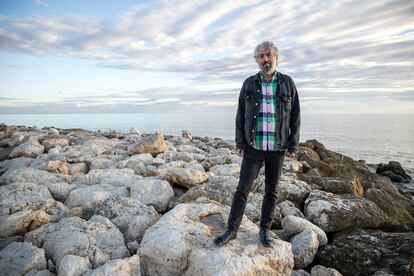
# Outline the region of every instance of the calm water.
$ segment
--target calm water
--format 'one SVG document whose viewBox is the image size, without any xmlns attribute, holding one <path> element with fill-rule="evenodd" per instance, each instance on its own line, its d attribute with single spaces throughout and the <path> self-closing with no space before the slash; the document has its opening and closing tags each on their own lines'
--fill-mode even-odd
<svg viewBox="0 0 414 276">
<path fill-rule="evenodd" d="M 391 160 L 399 161 L 410 174 L 414 176 L 414 114 L 302 114 L 301 142 L 310 139 L 316 139 L 323 143 L 327 148 L 349 156 L 356 160 L 363 159 L 370 163 L 387 162 Z M 10 125 L 42 126 L 53 126 L 61 128 L 82 128 L 90 130 L 115 130 L 119 132 L 128 132 L 132 126 L 137 128 L 143 133 L 153 132 L 157 131 L 166 134 L 181 135 L 181 129 L 189 129 L 196 136 L 220 137 L 226 139 L 234 139 L 234 122 L 235 112 L 223 111 L 224 112 L 176 113 L 163 113 L 151 114 L 147 113 L 105 114 L 16 114 L 9 115 L 0 114 L 0 122 Z"/>
</svg>

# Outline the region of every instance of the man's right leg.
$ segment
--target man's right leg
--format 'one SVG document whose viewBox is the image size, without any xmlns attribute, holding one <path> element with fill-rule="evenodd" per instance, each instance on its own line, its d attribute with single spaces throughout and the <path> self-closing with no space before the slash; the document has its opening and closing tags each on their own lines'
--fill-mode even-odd
<svg viewBox="0 0 414 276">
<path fill-rule="evenodd" d="M 229 214 L 227 230 L 224 234 L 215 238 L 214 241 L 216 245 L 221 246 L 227 243 L 228 241 L 237 237 L 237 232 L 240 225 L 241 224 L 247 201 L 247 198 L 250 191 L 253 183 L 257 176 L 263 164 L 263 160 L 259 160 L 251 159 L 245 156 L 243 159 L 240 173 L 240 177 L 238 185 L 236 191 L 233 196 L 230 214 Z"/>
</svg>

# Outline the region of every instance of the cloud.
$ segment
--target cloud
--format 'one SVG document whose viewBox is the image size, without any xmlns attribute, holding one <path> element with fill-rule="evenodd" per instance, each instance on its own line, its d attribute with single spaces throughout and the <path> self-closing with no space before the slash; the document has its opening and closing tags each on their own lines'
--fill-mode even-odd
<svg viewBox="0 0 414 276">
<path fill-rule="evenodd" d="M 389 92 L 394 98 L 397 93 L 405 94 L 414 89 L 413 53 L 414 49 L 414 26 L 412 20 L 414 1 L 287 1 L 277 3 L 273 1 L 201 1 L 155 1 L 133 6 L 110 21 L 102 18 L 66 14 L 58 17 L 33 16 L 21 18 L 2 16 L 0 20 L 0 49 L 4 51 L 41 55 L 67 56 L 94 61 L 97 67 L 118 69 L 175 72 L 183 73 L 198 91 L 212 85 L 220 84 L 230 86 L 236 96 L 244 78 L 256 72 L 257 67 L 252 57 L 254 46 L 265 39 L 275 41 L 280 49 L 280 70 L 289 73 L 295 81 L 301 93 L 309 94 L 326 93 L 332 99 L 342 93 L 382 95 Z M 176 103 L 206 103 L 203 93 L 193 93 L 188 97 L 176 98 Z M 151 96 L 143 94 L 146 100 L 136 104 L 155 102 L 159 94 L 148 91 Z M 233 98 L 222 95 L 210 101 L 225 105 Z M 181 89 L 182 93 L 188 93 L 188 87 L 175 87 L 175 91 Z"/>
</svg>

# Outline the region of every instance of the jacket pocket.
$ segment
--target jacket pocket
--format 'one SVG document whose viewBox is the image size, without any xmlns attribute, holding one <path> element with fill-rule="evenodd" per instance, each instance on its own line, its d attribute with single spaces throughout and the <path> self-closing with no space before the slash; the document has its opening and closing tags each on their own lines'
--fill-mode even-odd
<svg viewBox="0 0 414 276">
<path fill-rule="evenodd" d="M 287 111 L 291 111 L 292 100 L 291 97 L 286 96 L 282 96 L 282 100 L 283 106 L 286 112 Z"/>
</svg>

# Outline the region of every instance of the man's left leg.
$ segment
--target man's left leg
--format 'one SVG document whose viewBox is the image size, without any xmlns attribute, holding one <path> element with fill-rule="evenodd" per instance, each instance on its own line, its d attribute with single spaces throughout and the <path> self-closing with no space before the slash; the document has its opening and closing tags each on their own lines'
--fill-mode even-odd
<svg viewBox="0 0 414 276">
<path fill-rule="evenodd" d="M 280 179 L 281 174 L 285 155 L 285 151 L 279 151 L 275 152 L 268 152 L 265 162 L 265 193 L 262 205 L 259 236 L 261 241 L 264 246 L 269 247 L 271 246 L 271 241 L 269 236 L 269 232 L 272 224 L 272 215 L 275 208 L 277 196 L 276 188 Z"/>
</svg>

